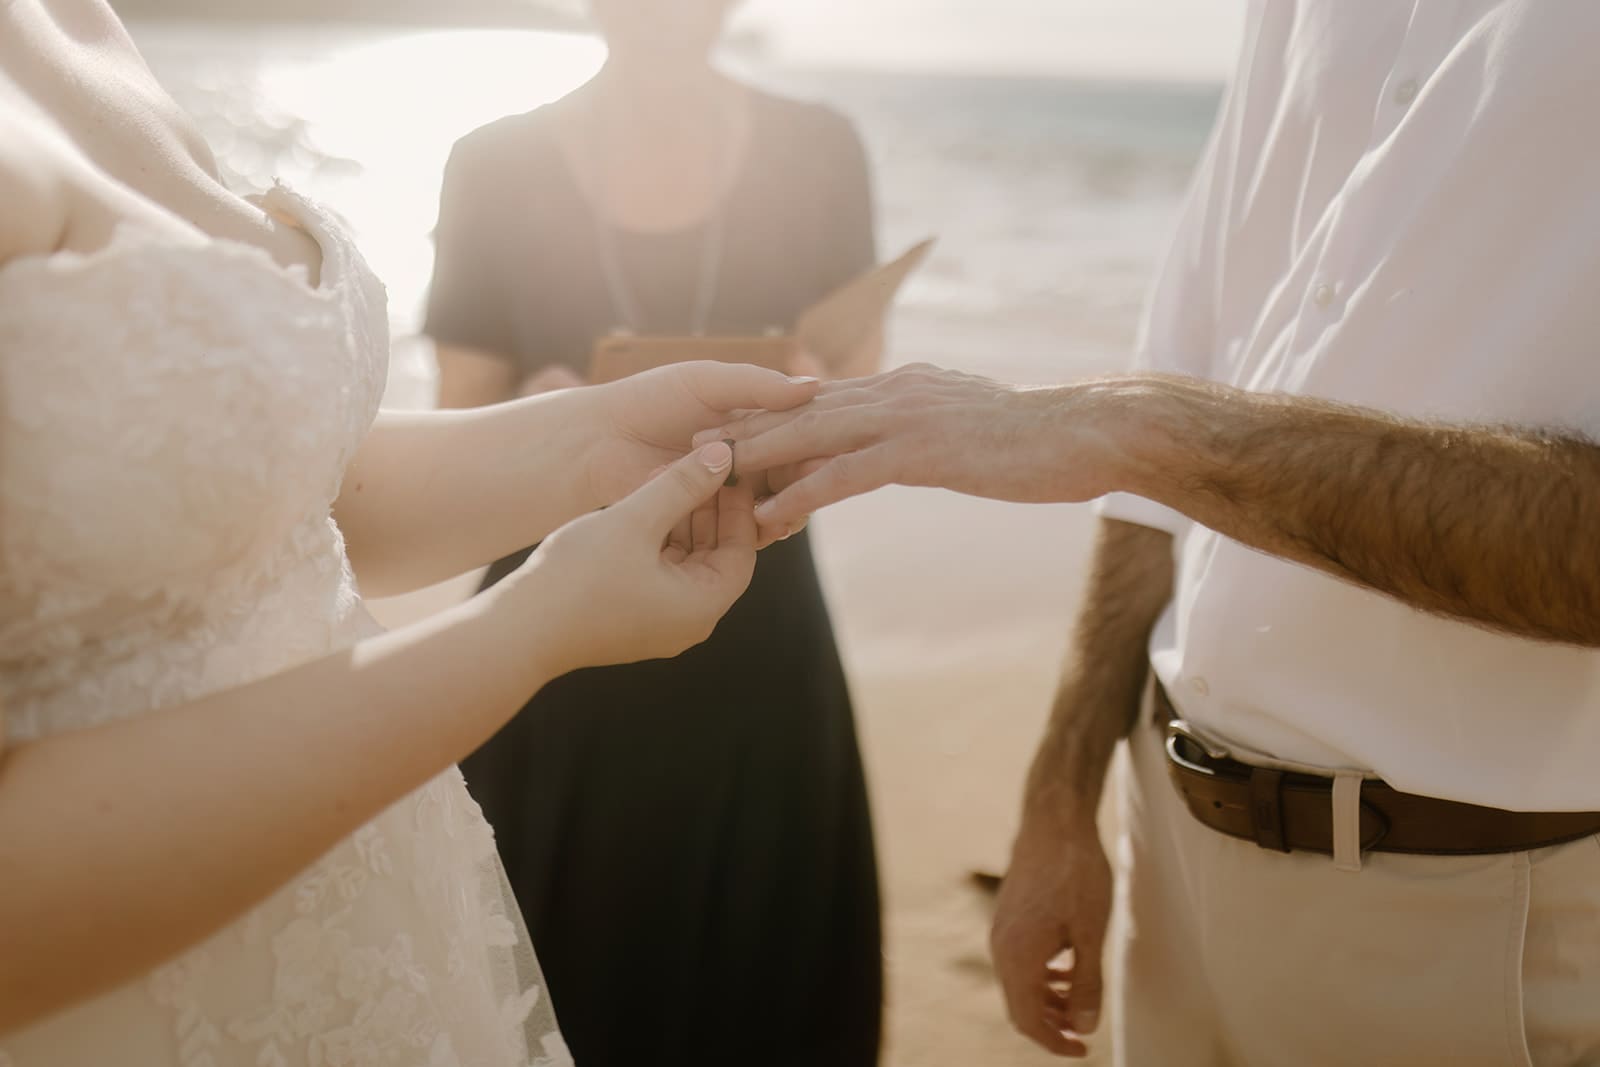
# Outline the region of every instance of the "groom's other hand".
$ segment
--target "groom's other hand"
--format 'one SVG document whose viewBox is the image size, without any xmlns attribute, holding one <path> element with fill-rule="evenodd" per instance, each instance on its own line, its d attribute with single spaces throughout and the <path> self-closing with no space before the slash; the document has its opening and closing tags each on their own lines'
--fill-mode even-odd
<svg viewBox="0 0 1600 1067">
<path fill-rule="evenodd" d="M 1012 1023 L 1019 1031 L 1053 1053 L 1082 1057 L 1088 1050 L 1081 1038 L 1097 1029 L 1102 1003 L 1102 953 L 1112 900 L 1112 874 L 1091 812 L 1084 817 L 1051 818 L 1040 814 L 1029 819 L 1015 843 L 1010 865 L 1003 881 L 991 934 L 991 948 Z"/>
<path fill-rule="evenodd" d="M 1067 668 L 1059 685 L 1049 725 L 1036 753 L 1024 794 L 1021 826 L 999 897 L 991 934 L 991 949 L 1011 1020 L 1019 1031 L 1058 1056 L 1083 1056 L 1088 1051 L 1084 1039 L 1099 1027 L 1103 998 L 1103 950 L 1111 909 L 1113 878 L 1099 835 L 1096 818 L 1112 752 L 1138 718 L 1146 676 L 1149 633 L 1171 596 L 1173 580 L 1172 536 L 1155 528 L 1102 519 L 1090 579 Z"/>
</svg>

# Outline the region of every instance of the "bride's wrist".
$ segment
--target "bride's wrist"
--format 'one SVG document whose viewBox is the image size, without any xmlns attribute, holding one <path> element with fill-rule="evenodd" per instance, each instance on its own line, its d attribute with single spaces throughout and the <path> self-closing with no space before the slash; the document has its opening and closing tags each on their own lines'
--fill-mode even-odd
<svg viewBox="0 0 1600 1067">
<path fill-rule="evenodd" d="M 472 599 L 481 602 L 485 612 L 492 620 L 492 629 L 498 634 L 506 635 L 516 646 L 514 669 L 519 673 L 518 681 L 530 694 L 554 679 L 580 667 L 560 636 L 571 628 L 571 610 L 562 603 L 561 590 L 548 568 L 541 567 L 536 557 Z"/>
<path fill-rule="evenodd" d="M 509 448 L 503 453 L 521 461 L 521 467 L 502 471 L 500 477 L 507 483 L 525 486 L 527 492 L 540 495 L 547 506 L 554 506 L 563 517 L 557 525 L 613 503 L 599 498 L 591 464 L 597 447 L 614 428 L 598 386 L 536 394 L 502 406 L 506 429 L 501 435 Z M 541 530 L 531 540 L 539 540 L 549 530 Z"/>
<path fill-rule="evenodd" d="M 594 469 L 595 456 L 608 437 L 616 436 L 619 431 L 610 409 L 613 383 L 567 390 L 552 398 L 552 402 L 559 404 L 564 426 L 563 464 L 567 471 L 573 495 L 580 505 L 574 517 L 610 506 L 615 500 L 605 498 L 600 489 L 601 482 Z"/>
</svg>

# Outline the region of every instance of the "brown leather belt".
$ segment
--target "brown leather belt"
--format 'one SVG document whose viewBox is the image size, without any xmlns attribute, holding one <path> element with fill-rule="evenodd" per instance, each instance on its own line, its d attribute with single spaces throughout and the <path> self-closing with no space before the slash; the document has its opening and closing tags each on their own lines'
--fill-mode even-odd
<svg viewBox="0 0 1600 1067">
<path fill-rule="evenodd" d="M 1333 855 L 1333 778 L 1255 766 L 1211 750 L 1186 728 L 1161 685 L 1156 685 L 1156 726 L 1165 729 L 1167 764 L 1172 781 L 1196 820 L 1217 831 L 1280 852 L 1301 850 Z M 1441 855 L 1469 855 L 1527 851 L 1600 834 L 1600 812 L 1552 813 L 1515 812 L 1399 792 L 1383 782 L 1369 779 L 1360 784 L 1359 840 L 1362 851 Z"/>
</svg>

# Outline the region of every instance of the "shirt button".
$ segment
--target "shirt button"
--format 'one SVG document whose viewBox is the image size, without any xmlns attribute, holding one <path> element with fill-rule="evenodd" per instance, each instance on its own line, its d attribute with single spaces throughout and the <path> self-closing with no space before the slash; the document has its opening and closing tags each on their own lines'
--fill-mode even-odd
<svg viewBox="0 0 1600 1067">
<path fill-rule="evenodd" d="M 1202 697 L 1209 696 L 1210 690 L 1209 685 L 1205 678 L 1197 676 L 1191 680 L 1190 684 L 1193 691 L 1198 695 Z"/>
<path fill-rule="evenodd" d="M 1415 100 L 1418 95 L 1420 86 L 1416 78 L 1409 78 L 1399 84 L 1396 88 L 1394 94 L 1394 100 L 1398 106 L 1407 107 Z"/>
<path fill-rule="evenodd" d="M 1316 286 L 1313 292 L 1312 297 L 1316 305 L 1322 308 L 1326 308 L 1333 304 L 1336 294 L 1335 287 L 1328 283 L 1323 283 Z"/>
</svg>

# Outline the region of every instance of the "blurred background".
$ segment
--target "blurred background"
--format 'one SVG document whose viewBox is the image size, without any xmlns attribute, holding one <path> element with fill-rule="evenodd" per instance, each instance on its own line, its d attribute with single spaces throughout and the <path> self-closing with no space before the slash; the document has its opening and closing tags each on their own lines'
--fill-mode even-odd
<svg viewBox="0 0 1600 1067">
<path fill-rule="evenodd" d="M 881 249 L 891 255 L 930 233 L 941 238 L 935 255 L 911 281 L 892 320 L 889 362 L 929 361 L 1016 382 L 1048 382 L 1119 369 L 1128 359 L 1142 298 L 1157 266 L 1238 44 L 1244 0 L 749 0 L 723 61 L 761 84 L 835 105 L 858 122 L 874 162 Z M 887 1064 L 927 1067 L 1053 1063 L 1009 1031 L 987 959 L 988 898 L 970 882 L 970 869 L 1003 870 L 1023 773 L 1046 714 L 1081 585 L 1093 521 L 1085 509 L 1010 506 L 899 488 L 842 505 L 814 521 L 817 552 L 856 701 L 883 866 L 890 977 Z M 272 0 L 270 13 L 245 0 L 125 0 L 117 4 L 159 77 L 200 123 L 229 179 L 243 192 L 282 180 L 344 214 L 390 293 L 396 347 L 389 402 L 402 407 L 430 403 L 429 349 L 411 339 L 421 323 L 442 165 L 454 139 L 489 120 L 555 100 L 598 70 L 604 54 L 570 3 Z M 470 579 L 381 608 L 392 622 L 466 593 Z"/>
</svg>

